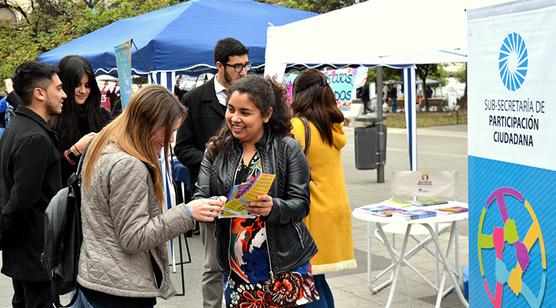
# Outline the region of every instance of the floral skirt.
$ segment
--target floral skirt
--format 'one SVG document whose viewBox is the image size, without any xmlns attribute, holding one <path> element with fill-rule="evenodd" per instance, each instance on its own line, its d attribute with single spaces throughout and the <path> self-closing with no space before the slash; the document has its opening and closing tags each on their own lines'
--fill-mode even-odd
<svg viewBox="0 0 556 308">
<path fill-rule="evenodd" d="M 303 305 L 318 300 L 319 296 L 316 290 L 309 263 L 299 267 L 292 271 L 283 273 L 276 275 L 275 280 L 269 279 L 255 283 L 247 282 L 232 270 L 229 277 L 224 277 L 225 289 L 225 298 L 227 307 L 251 308 L 276 307 L 293 307 Z"/>
</svg>

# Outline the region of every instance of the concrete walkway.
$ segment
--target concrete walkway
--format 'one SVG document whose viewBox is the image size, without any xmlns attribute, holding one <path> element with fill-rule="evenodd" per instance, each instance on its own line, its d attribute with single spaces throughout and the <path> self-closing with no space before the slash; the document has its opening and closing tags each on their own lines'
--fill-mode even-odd
<svg viewBox="0 0 556 308">
<path fill-rule="evenodd" d="M 376 170 L 356 170 L 354 160 L 353 128 L 344 128 L 349 140 L 343 152 L 344 170 L 352 209 L 390 197 L 390 177 L 392 170 L 407 170 L 409 165 L 405 129 L 388 129 L 387 144 L 387 158 L 385 170 L 385 183 L 376 183 Z M 466 126 L 449 126 L 418 129 L 418 165 L 420 170 L 454 170 L 458 172 L 458 196 L 457 200 L 467 202 L 467 137 Z M 336 307 L 342 308 L 361 307 L 383 307 L 388 299 L 389 287 L 376 294 L 371 293 L 367 284 L 367 223 L 353 219 L 353 238 L 358 269 L 326 275 L 335 298 Z M 175 297 L 167 301 L 159 299 L 157 307 L 201 307 L 200 276 L 203 255 L 199 235 L 188 239 L 189 248 L 191 253 L 191 263 L 185 266 L 185 282 L 186 286 L 185 297 Z M 419 277 L 406 269 L 404 273 L 414 296 L 414 307 L 434 307 L 435 292 L 422 281 Z M 372 267 L 374 275 L 389 265 L 389 257 L 384 247 L 375 240 L 372 252 L 373 263 Z M 411 263 L 428 276 L 434 282 L 434 259 L 424 251 L 411 259 Z M 11 307 L 11 297 L 13 293 L 10 279 L 0 274 L 0 307 Z M 467 235 L 467 222 L 460 224 L 460 263 L 466 266 L 468 258 Z M 407 295 L 408 290 L 399 282 L 393 307 L 408 307 Z M 442 301 L 442 307 L 463 307 L 456 295 L 452 292 Z M 172 276 L 179 293 L 181 286 L 181 277 L 179 271 Z M 443 234 L 441 241 L 445 247 L 448 236 Z"/>
</svg>

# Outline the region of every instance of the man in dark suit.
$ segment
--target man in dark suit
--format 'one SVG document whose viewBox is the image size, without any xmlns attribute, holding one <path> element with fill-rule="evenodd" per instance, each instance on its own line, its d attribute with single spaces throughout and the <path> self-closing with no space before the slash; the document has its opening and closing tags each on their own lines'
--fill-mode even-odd
<svg viewBox="0 0 556 308">
<path fill-rule="evenodd" d="M 14 293 L 12 301 L 13 307 L 52 307 L 51 285 L 48 275 L 41 265 L 40 258 L 44 245 L 44 212 L 50 200 L 62 186 L 59 147 L 55 132 L 48 128 L 47 123 L 51 116 L 61 113 L 63 101 L 66 97 L 54 66 L 38 62 L 26 62 L 17 67 L 13 78 L 14 88 L 22 100 L 22 105 L 18 106 L 15 112 L 15 116 L 0 141 L 0 237 L 3 248 L 2 257 L 2 273 L 12 278 Z"/>
<path fill-rule="evenodd" d="M 206 144 L 223 124 L 227 101 L 226 90 L 231 82 L 246 76 L 251 66 L 248 57 L 248 49 L 240 42 L 233 38 L 226 38 L 217 42 L 214 51 L 215 64 L 218 72 L 215 77 L 205 84 L 190 91 L 184 95 L 182 102 L 188 109 L 188 116 L 178 131 L 176 141 L 175 152 L 178 159 L 183 165 L 187 166 L 190 172 L 191 187 L 195 187 Z M 203 308 L 221 307 L 223 292 L 222 277 L 216 261 L 216 241 L 214 237 L 215 223 L 201 223 L 201 235 L 205 250 L 204 270 L 202 278 Z"/>
</svg>

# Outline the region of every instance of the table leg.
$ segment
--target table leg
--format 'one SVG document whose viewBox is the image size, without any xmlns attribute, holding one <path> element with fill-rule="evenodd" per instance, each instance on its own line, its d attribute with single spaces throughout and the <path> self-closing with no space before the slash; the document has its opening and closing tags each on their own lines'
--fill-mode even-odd
<svg viewBox="0 0 556 308">
<path fill-rule="evenodd" d="M 439 257 L 438 255 L 439 253 L 436 249 L 434 254 L 435 258 L 435 282 L 436 288 L 439 288 L 439 278 L 440 273 L 439 264 Z M 438 233 L 438 224 L 434 224 L 434 228 L 437 235 Z M 440 289 L 442 289 L 441 287 Z"/>
<path fill-rule="evenodd" d="M 429 224 L 423 224 L 424 227 L 427 228 L 433 239 L 433 241 L 443 264 L 444 269 L 443 278 L 447 273 L 461 302 L 463 303 L 465 307 L 469 306 L 467 301 L 466 301 L 460 288 L 458 284 L 458 280 L 455 277 L 450 267 L 446 256 L 442 252 L 438 236 Z M 453 221 L 452 226 L 452 232 L 450 238 L 449 245 L 447 249 L 448 253 L 453 237 L 454 225 L 457 223 Z M 443 293 L 442 287 L 443 289 L 444 279 L 442 279 L 441 282 L 442 288 L 439 289 L 439 293 L 440 301 Z M 440 302 L 437 296 L 437 307 L 439 307 Z"/>
<path fill-rule="evenodd" d="M 369 221 L 367 224 L 367 232 L 368 230 L 367 237 L 367 278 L 369 287 L 372 288 L 372 284 L 373 280 L 372 277 L 372 259 L 371 255 L 372 253 L 372 235 L 373 237 L 372 230 L 372 225 Z"/>
<path fill-rule="evenodd" d="M 446 270 L 442 271 L 442 275 L 439 281 L 439 285 L 437 282 L 437 296 L 435 306 L 435 308 L 440 308 L 441 302 L 443 298 L 448 292 L 444 292 L 444 288 L 446 276 Z M 445 257 L 446 255 L 446 259 L 448 258 L 454 236 L 454 229 L 450 227 L 450 236 L 447 247 Z M 442 251 L 439 249 L 435 249 L 436 251 L 436 256 L 441 255 Z M 436 262 L 437 266 L 439 261 L 437 256 Z M 436 234 L 438 234 L 438 229 L 435 229 Z M 456 286 L 453 286 L 446 291 L 450 291 L 450 289 Z"/>
<path fill-rule="evenodd" d="M 400 274 L 403 263 L 403 258 L 404 258 L 411 229 L 411 224 L 407 225 L 403 243 L 402 248 L 399 254 L 399 257 L 397 257 L 384 232 L 380 223 L 376 223 L 380 235 L 383 239 L 384 243 L 391 258 L 393 263 L 395 264 L 394 271 L 394 275 L 387 303 L 385 307 L 387 308 L 391 306 L 394 297 L 395 291 L 397 284 L 398 278 Z M 410 306 L 412 303 L 411 294 L 409 294 L 410 298 Z M 402 274 L 402 279 L 406 284 L 405 280 Z"/>
<path fill-rule="evenodd" d="M 455 233 L 456 231 L 455 238 L 454 248 L 455 250 L 455 260 L 456 272 L 458 276 L 458 282 L 463 281 L 462 276 L 462 272 L 460 264 L 459 255 L 459 233 L 458 226 L 457 222 L 453 225 L 454 231 Z"/>
</svg>

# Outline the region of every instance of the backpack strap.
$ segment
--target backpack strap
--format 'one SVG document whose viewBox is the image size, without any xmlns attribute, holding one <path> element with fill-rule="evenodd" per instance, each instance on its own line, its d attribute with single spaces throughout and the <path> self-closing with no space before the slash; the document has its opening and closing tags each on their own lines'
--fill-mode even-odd
<svg viewBox="0 0 556 308">
<path fill-rule="evenodd" d="M 308 120 L 304 117 L 299 117 L 299 118 L 302 122 L 304 127 L 305 137 L 305 142 L 304 153 L 306 157 L 308 155 L 308 151 L 311 141 L 311 135 L 310 126 Z"/>
<path fill-rule="evenodd" d="M 58 294 L 56 282 L 51 281 L 51 290 L 53 298 L 53 303 L 55 307 L 72 307 L 76 302 L 78 297 L 79 291 L 79 287 L 77 284 L 70 301 L 67 305 L 62 305 L 60 302 L 60 294 Z M 70 176 L 70 179 L 68 179 L 68 186 L 74 176 L 77 176 L 77 180 L 78 186 L 80 186 L 81 180 L 81 174 L 83 162 L 84 162 L 87 150 L 92 142 L 92 139 L 86 146 L 83 151 L 82 155 L 80 157 L 77 169 L 74 175 Z"/>
<path fill-rule="evenodd" d="M 94 139 L 93 137 L 85 147 L 81 156 L 80 157 L 77 168 L 76 173 L 80 180 L 81 176 L 82 166 L 85 159 L 86 153 L 90 145 Z"/>
</svg>

